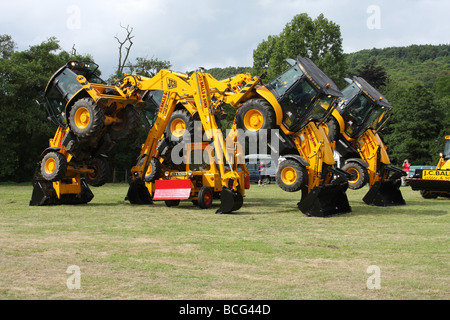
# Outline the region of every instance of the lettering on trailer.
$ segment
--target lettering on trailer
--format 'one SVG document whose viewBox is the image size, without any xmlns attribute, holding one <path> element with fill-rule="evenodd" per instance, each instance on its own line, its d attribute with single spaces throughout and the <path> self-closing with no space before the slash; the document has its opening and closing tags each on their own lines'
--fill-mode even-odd
<svg viewBox="0 0 450 320">
<path fill-rule="evenodd" d="M 424 170 L 423 169 L 422 174 L 423 179 L 438 180 L 446 180 L 450 181 L 450 170 Z"/>
</svg>

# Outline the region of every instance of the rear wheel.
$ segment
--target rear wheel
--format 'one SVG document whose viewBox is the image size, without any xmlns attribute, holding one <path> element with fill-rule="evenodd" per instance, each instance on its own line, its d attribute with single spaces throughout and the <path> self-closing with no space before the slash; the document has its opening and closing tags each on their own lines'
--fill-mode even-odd
<svg viewBox="0 0 450 320">
<path fill-rule="evenodd" d="M 48 181 L 56 181 L 61 180 L 65 176 L 67 169 L 67 161 L 66 157 L 62 154 L 57 152 L 50 152 L 46 154 L 41 162 L 41 173 L 44 179 Z"/>
<path fill-rule="evenodd" d="M 201 209 L 206 209 L 211 208 L 211 207 L 213 203 L 213 192 L 211 188 L 206 186 L 202 186 L 199 191 L 198 194 L 198 201 L 197 199 L 198 204 Z"/>
<path fill-rule="evenodd" d="M 70 112 L 69 121 L 69 125 L 74 134 L 81 138 L 87 138 L 95 136 L 103 129 L 105 117 L 103 109 L 96 104 L 91 98 L 84 98 L 75 102 Z"/>
<path fill-rule="evenodd" d="M 301 190 L 302 186 L 306 184 L 308 180 L 308 176 L 306 168 L 296 161 L 288 159 L 281 162 L 278 167 L 276 175 L 276 181 L 279 187 L 283 190 L 289 192 L 295 192 Z"/>
<path fill-rule="evenodd" d="M 336 119 L 332 117 L 325 123 L 325 130 L 327 134 L 328 139 L 330 143 L 337 142 L 337 141 L 339 138 L 339 125 Z"/>
<path fill-rule="evenodd" d="M 357 190 L 361 188 L 365 185 L 367 184 L 369 178 L 367 169 L 365 168 L 361 165 L 355 162 L 349 162 L 342 167 L 342 169 L 350 174 L 350 177 L 348 182 L 349 184 L 349 188 L 355 190 Z"/>
<path fill-rule="evenodd" d="M 236 123 L 238 129 L 242 129 L 246 132 L 257 132 L 262 129 L 269 130 L 275 128 L 276 124 L 276 120 L 275 113 L 272 106 L 264 99 L 250 99 L 243 104 L 239 109 L 236 115 Z"/>
<path fill-rule="evenodd" d="M 86 180 L 88 184 L 94 187 L 98 187 L 104 185 L 108 181 L 110 174 L 110 170 L 108 161 L 104 158 L 93 158 L 86 162 L 89 169 L 90 169 L 94 172 L 86 174 Z"/>
<path fill-rule="evenodd" d="M 185 138 L 189 138 L 190 134 L 190 140 L 193 140 L 194 128 L 194 120 L 191 114 L 185 109 L 181 109 L 173 112 L 166 129 L 166 137 L 170 137 L 170 140 L 176 142 L 182 141 Z"/>
<path fill-rule="evenodd" d="M 139 123 L 139 115 L 136 109 L 132 105 L 128 105 L 123 109 L 118 112 L 116 116 L 120 119 L 120 122 L 114 124 L 110 126 L 109 131 L 110 136 L 112 140 L 125 140 L 131 138 L 136 134 Z"/>
</svg>

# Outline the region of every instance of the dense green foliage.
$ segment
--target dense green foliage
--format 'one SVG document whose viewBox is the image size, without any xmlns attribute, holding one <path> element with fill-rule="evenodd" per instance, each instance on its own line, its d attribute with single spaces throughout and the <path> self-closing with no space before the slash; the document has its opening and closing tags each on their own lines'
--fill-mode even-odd
<svg viewBox="0 0 450 320">
<path fill-rule="evenodd" d="M 415 165 L 433 165 L 437 163 L 439 154 L 442 150 L 443 136 L 450 134 L 450 100 L 450 45 L 413 45 L 407 47 L 364 50 L 346 55 L 349 75 L 355 74 L 371 65 L 380 72 L 384 70 L 387 77 L 385 86 L 381 85 L 377 88 L 385 95 L 394 107 L 393 115 L 382 135 L 389 148 L 391 160 L 394 164 L 400 165 L 406 157 Z"/>
<path fill-rule="evenodd" d="M 53 136 L 55 129 L 47 119 L 45 109 L 37 104 L 43 102 L 42 96 L 46 85 L 52 74 L 69 60 L 78 57 L 71 57 L 69 53 L 62 51 L 56 39 L 51 38 L 37 46 L 32 46 L 27 50 L 19 52 L 15 51 L 15 44 L 10 36 L 2 35 L 0 39 L 0 143 L 1 152 L 0 157 L 0 181 L 23 181 L 30 180 L 36 164 L 39 160 L 39 155 L 48 144 L 48 139 Z"/>
<path fill-rule="evenodd" d="M 254 72 L 260 74 L 263 70 L 267 69 L 268 75 L 268 79 L 272 79 L 285 70 L 287 65 L 283 62 L 287 58 L 295 58 L 299 56 L 307 57 L 314 61 L 317 66 L 330 76 L 338 85 L 343 84 L 346 68 L 346 61 L 343 53 L 342 42 L 340 27 L 333 22 L 328 20 L 321 14 L 315 19 L 310 18 L 305 12 L 294 17 L 285 27 L 279 35 L 269 37 L 258 45 L 253 54 L 254 61 L 253 64 Z"/>
<path fill-rule="evenodd" d="M 355 53 L 346 54 L 346 58 L 348 65 L 348 69 L 350 73 L 354 72 L 374 60 L 380 65 L 384 67 L 389 78 L 394 81 L 399 82 L 412 82 L 417 80 L 423 82 L 427 88 L 432 89 L 440 78 L 445 77 L 439 82 L 445 82 L 440 85 L 448 84 L 450 76 L 450 45 L 413 45 L 406 47 L 396 47 L 380 49 L 363 50 Z"/>
</svg>

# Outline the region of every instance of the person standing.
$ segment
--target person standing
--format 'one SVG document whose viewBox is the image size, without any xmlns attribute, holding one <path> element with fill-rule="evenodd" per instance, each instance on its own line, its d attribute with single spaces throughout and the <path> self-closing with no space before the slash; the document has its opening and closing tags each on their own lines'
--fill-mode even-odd
<svg viewBox="0 0 450 320">
<path fill-rule="evenodd" d="M 405 169 L 403 169 L 406 173 L 407 174 L 405 178 L 405 176 L 402 176 L 402 186 L 405 186 L 406 184 L 406 178 L 409 177 L 409 173 L 411 164 L 408 159 L 405 159 L 403 163 L 403 168 Z"/>
<path fill-rule="evenodd" d="M 258 186 L 264 185 L 264 179 L 266 174 L 266 170 L 265 165 L 263 161 L 260 162 L 259 171 L 259 175 Z"/>
</svg>

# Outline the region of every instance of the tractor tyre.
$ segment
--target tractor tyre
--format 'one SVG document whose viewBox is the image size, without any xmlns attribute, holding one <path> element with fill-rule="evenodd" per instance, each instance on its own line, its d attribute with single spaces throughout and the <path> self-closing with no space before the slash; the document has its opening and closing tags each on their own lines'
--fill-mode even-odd
<svg viewBox="0 0 450 320">
<path fill-rule="evenodd" d="M 165 205 L 168 207 L 174 207 L 179 205 L 180 201 L 181 200 L 165 200 Z"/>
<path fill-rule="evenodd" d="M 330 143 L 333 143 L 338 141 L 340 132 L 339 125 L 336 119 L 332 117 L 326 122 L 324 127 L 327 134 L 328 139 Z"/>
<path fill-rule="evenodd" d="M 181 109 L 179 110 L 175 110 L 172 115 L 165 131 L 166 135 L 172 142 L 177 143 L 183 140 L 193 141 L 194 137 L 194 119 L 190 113 L 185 109 Z"/>
<path fill-rule="evenodd" d="M 202 186 L 199 191 L 198 194 L 198 198 L 197 203 L 198 201 L 198 206 L 202 209 L 210 209 L 213 203 L 213 191 L 210 187 L 204 186 Z"/>
<path fill-rule="evenodd" d="M 104 185 L 108 180 L 110 176 L 110 167 L 108 161 L 104 158 L 93 158 L 88 160 L 86 164 L 87 164 L 88 168 L 94 170 L 94 172 L 86 174 L 86 180 L 88 184 L 94 187 L 98 187 Z"/>
<path fill-rule="evenodd" d="M 65 176 L 68 166 L 66 157 L 62 154 L 57 152 L 48 152 L 44 157 L 41 162 L 41 166 L 40 170 L 43 178 L 48 181 L 56 181 L 60 180 Z"/>
<path fill-rule="evenodd" d="M 343 170 L 347 172 L 351 175 L 348 182 L 349 186 L 350 189 L 357 190 L 361 188 L 367 184 L 369 179 L 368 170 L 361 165 L 355 162 L 349 162 L 342 167 Z"/>
<path fill-rule="evenodd" d="M 437 193 L 430 192 L 425 190 L 420 190 L 420 192 L 421 196 L 425 199 L 434 199 L 438 198 L 439 194 Z"/>
<path fill-rule="evenodd" d="M 127 105 L 127 106 L 119 111 L 116 115 L 121 121 L 110 126 L 109 131 L 110 136 L 112 140 L 117 141 L 124 140 L 132 138 L 136 135 L 139 124 L 140 119 L 139 114 L 135 108 L 131 105 Z"/>
<path fill-rule="evenodd" d="M 262 129 L 267 130 L 268 137 L 267 141 L 270 142 L 269 138 L 270 134 L 270 129 L 276 128 L 276 118 L 274 110 L 270 103 L 263 99 L 251 99 L 243 103 L 236 115 L 236 120 L 237 128 L 243 130 L 247 134 L 252 133 L 256 133 Z"/>
<path fill-rule="evenodd" d="M 276 174 L 276 181 L 279 187 L 283 190 L 289 192 L 295 192 L 301 190 L 302 187 L 308 183 L 308 174 L 306 168 L 298 162 L 294 160 L 289 159 L 281 162 L 278 166 Z"/>
<path fill-rule="evenodd" d="M 70 111 L 69 121 L 69 125 L 74 134 L 80 138 L 84 139 L 92 137 L 97 136 L 104 126 L 105 119 L 104 110 L 99 106 L 90 98 L 84 98 L 75 102 Z"/>
<path fill-rule="evenodd" d="M 148 166 L 144 179 L 145 182 L 152 182 L 160 178 L 162 171 L 162 167 L 161 163 L 157 158 L 153 157 L 152 157 Z"/>
</svg>

